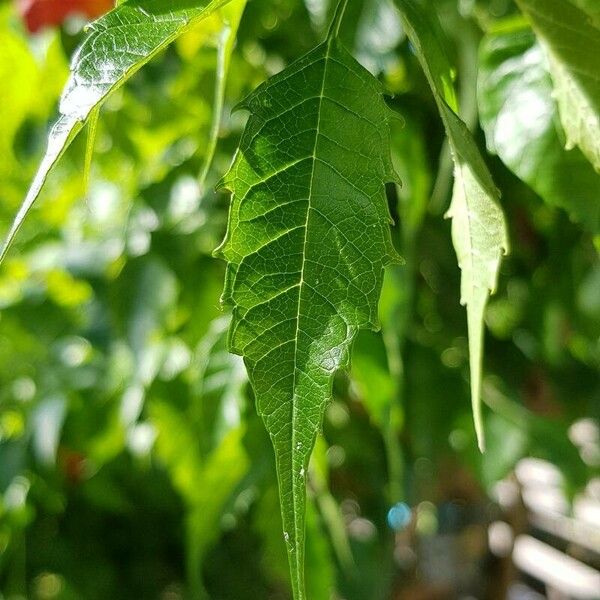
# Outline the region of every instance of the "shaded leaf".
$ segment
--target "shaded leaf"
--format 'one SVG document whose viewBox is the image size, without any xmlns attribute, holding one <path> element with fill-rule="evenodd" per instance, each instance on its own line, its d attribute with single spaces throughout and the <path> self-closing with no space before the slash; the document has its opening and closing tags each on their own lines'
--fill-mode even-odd
<svg viewBox="0 0 600 600">
<path fill-rule="evenodd" d="M 513 172 L 529 185 L 548 203 L 566 209 L 573 218 L 592 231 L 600 230 L 600 177 L 578 149 L 567 151 L 559 136 L 561 129 L 555 102 L 552 98 L 552 86 L 544 53 L 529 28 L 488 34 L 481 44 L 479 90 L 480 117 L 490 151 L 496 153 Z"/>
<path fill-rule="evenodd" d="M 559 0 L 516 0 L 519 6 L 530 20 L 531 24 L 547 54 L 561 121 L 566 134 L 566 148 L 571 149 L 578 146 L 595 168 L 600 171 L 600 72 L 598 68 L 598 56 L 600 56 L 600 30 L 592 24 L 588 15 L 571 3 Z"/>
<path fill-rule="evenodd" d="M 573 4 L 577 6 L 591 17 L 593 23 L 596 27 L 600 27 L 600 3 L 596 0 L 570 0 Z"/>
<path fill-rule="evenodd" d="M 448 138 L 455 166 L 453 196 L 448 215 L 452 220 L 452 236 L 462 274 L 461 285 L 461 303 L 467 306 L 471 383 L 471 394 L 474 418 L 480 448 L 484 448 L 484 435 L 481 414 L 481 376 L 483 349 L 483 321 L 485 308 L 489 295 L 495 288 L 502 254 L 508 250 L 506 226 L 503 215 L 498 203 L 499 193 L 467 127 L 457 114 L 457 102 L 453 86 L 451 69 L 438 37 L 427 13 L 413 0 L 396 0 L 404 16 L 405 29 L 421 63 L 434 95 Z"/>
<path fill-rule="evenodd" d="M 334 372 L 348 364 L 350 345 L 360 327 L 377 327 L 377 304 L 384 266 L 395 259 L 389 228 L 389 218 L 383 182 L 393 178 L 389 146 L 388 113 L 379 83 L 347 53 L 332 33 L 325 42 L 256 89 L 241 105 L 252 112 L 232 166 L 223 183 L 233 191 L 227 235 L 218 252 L 228 263 L 223 301 L 234 306 L 230 340 L 230 350 L 243 356 L 257 399 L 257 406 L 275 447 L 283 518 L 295 598 L 306 598 L 303 574 L 306 500 L 305 479 L 309 460 L 331 391 Z"/>
</svg>

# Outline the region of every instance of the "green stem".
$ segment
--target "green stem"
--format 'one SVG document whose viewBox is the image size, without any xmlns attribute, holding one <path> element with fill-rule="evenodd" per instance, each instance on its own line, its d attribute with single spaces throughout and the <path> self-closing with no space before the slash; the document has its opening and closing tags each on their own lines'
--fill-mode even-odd
<svg viewBox="0 0 600 600">
<path fill-rule="evenodd" d="M 219 36 L 217 51 L 217 60 L 215 76 L 214 107 L 208 146 L 202 168 L 198 178 L 198 183 L 202 193 L 216 150 L 218 137 L 221 125 L 225 90 L 232 46 L 235 41 L 235 35 L 232 35 L 233 29 L 229 23 L 226 22 Z"/>
<path fill-rule="evenodd" d="M 342 19 L 347 6 L 348 0 L 339 0 L 330 27 L 327 37 L 327 39 L 330 39 L 338 37 Z"/>
</svg>

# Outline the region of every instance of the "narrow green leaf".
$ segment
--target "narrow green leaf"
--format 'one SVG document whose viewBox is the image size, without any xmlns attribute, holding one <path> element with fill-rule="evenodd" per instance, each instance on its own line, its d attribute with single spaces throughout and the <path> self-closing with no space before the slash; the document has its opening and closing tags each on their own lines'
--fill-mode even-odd
<svg viewBox="0 0 600 600">
<path fill-rule="evenodd" d="M 202 191 L 209 172 L 215 153 L 221 123 L 227 78 L 231 57 L 235 44 L 239 24 L 246 5 L 246 0 L 232 0 L 229 5 L 222 10 L 223 27 L 218 37 L 217 46 L 217 63 L 215 73 L 215 88 L 211 127 L 207 149 L 199 177 L 199 186 Z"/>
<path fill-rule="evenodd" d="M 567 139 L 565 148 L 570 149 L 578 146 L 596 170 L 600 171 L 600 71 L 598 67 L 600 52 L 600 29 L 594 26 L 587 14 L 569 2 L 562 0 L 516 0 L 519 6 L 528 18 L 542 45 L 547 53 L 561 120 Z"/>
<path fill-rule="evenodd" d="M 508 250 L 507 230 L 502 211 L 498 203 L 499 193 L 467 127 L 457 114 L 457 101 L 453 86 L 451 68 L 436 33 L 436 24 L 431 22 L 427 12 L 414 0 L 395 0 L 403 15 L 405 28 L 429 82 L 445 127 L 455 166 L 452 201 L 447 216 L 452 217 L 452 236 L 462 274 L 461 285 L 461 303 L 467 306 L 471 383 L 471 395 L 475 425 L 480 449 L 484 449 L 484 434 L 481 413 L 481 377 L 483 350 L 483 323 L 485 307 L 490 293 L 495 289 L 502 254 Z"/>
<path fill-rule="evenodd" d="M 93 110 L 110 94 L 157 54 L 186 30 L 219 8 L 227 4 L 230 0 L 214 0 L 199 4 L 190 0 L 131 0 L 120 5 L 90 25 L 88 35 L 75 54 L 71 66 L 71 73 L 62 95 L 59 108 L 60 116 L 49 133 L 47 149 L 29 190 L 15 218 L 0 250 L 0 261 L 3 259 L 22 222 L 39 195 L 49 172 L 81 129 Z"/>
<path fill-rule="evenodd" d="M 572 218 L 594 232 L 600 231 L 600 176 L 577 148 L 566 151 L 558 134 L 563 132 L 558 119 L 558 111 L 552 96 L 552 85 L 545 56 L 533 33 L 528 27 L 515 30 L 504 27 L 496 32 L 489 33 L 482 42 L 480 51 L 479 92 L 480 117 L 489 150 L 497 154 L 510 169 L 550 204 L 566 209 Z"/>
<path fill-rule="evenodd" d="M 348 364 L 350 345 L 360 327 L 377 327 L 377 306 L 384 266 L 397 259 L 391 241 L 384 182 L 395 178 L 390 159 L 388 113 L 380 84 L 345 51 L 335 36 L 335 27 L 325 42 L 256 89 L 242 104 L 251 114 L 234 161 L 222 184 L 233 191 L 227 235 L 217 253 L 228 262 L 223 302 L 234 306 L 229 348 L 243 356 L 257 400 L 257 406 L 274 444 L 284 528 L 295 600 L 306 598 L 303 570 L 306 496 L 305 481 L 309 460 L 331 391 L 333 374 Z"/>
</svg>

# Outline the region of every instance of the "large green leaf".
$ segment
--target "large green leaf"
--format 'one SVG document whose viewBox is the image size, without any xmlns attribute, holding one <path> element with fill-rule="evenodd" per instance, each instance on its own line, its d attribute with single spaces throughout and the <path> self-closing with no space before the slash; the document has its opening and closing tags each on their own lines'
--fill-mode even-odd
<svg viewBox="0 0 600 600">
<path fill-rule="evenodd" d="M 436 24 L 431 21 L 428 13 L 415 0 L 395 0 L 403 15 L 404 25 L 432 89 L 448 138 L 455 166 L 453 196 L 448 214 L 452 219 L 452 236 L 462 274 L 461 287 L 461 302 L 467 306 L 471 380 L 471 393 L 475 425 L 480 447 L 484 448 L 484 435 L 481 416 L 481 376 L 483 348 L 483 322 L 485 307 L 490 293 L 495 290 L 501 257 L 508 247 L 506 227 L 503 214 L 498 203 L 499 193 L 467 127 L 457 114 L 457 102 L 452 81 L 452 72 L 436 31 Z"/>
<path fill-rule="evenodd" d="M 555 102 L 552 97 L 552 86 L 544 54 L 529 27 L 509 30 L 501 29 L 486 36 L 481 45 L 479 83 L 479 101 L 481 122 L 486 134 L 488 148 L 499 156 L 514 173 L 527 183 L 547 202 L 566 209 L 572 217 L 594 232 L 600 230 L 600 176 L 577 148 L 567 152 L 559 136 L 561 129 Z"/>
<path fill-rule="evenodd" d="M 37 173 L 0 250 L 0 261 L 4 257 L 9 246 L 26 215 L 37 198 L 49 172 L 84 125 L 95 107 L 101 104 L 106 97 L 133 75 L 140 68 L 180 35 L 231 0 L 217 0 L 198 2 L 190 0 L 131 0 L 122 4 L 90 25 L 89 33 L 75 54 L 71 66 L 71 73 L 62 95 L 59 108 L 60 116 L 49 133 L 47 149 Z"/>
<path fill-rule="evenodd" d="M 561 120 L 567 138 L 566 149 L 578 146 L 596 169 L 600 171 L 600 72 L 598 68 L 598 56 L 600 56 L 600 31 L 591 21 L 588 14 L 565 0 L 517 0 L 517 3 L 529 19 L 535 32 L 547 53 Z"/>
<path fill-rule="evenodd" d="M 384 266 L 396 259 L 390 235 L 384 182 L 393 178 L 389 144 L 388 113 L 379 83 L 342 48 L 333 29 L 325 42 L 259 87 L 242 104 L 251 114 L 232 167 L 223 182 L 233 193 L 228 232 L 218 252 L 228 263 L 223 301 L 234 306 L 229 348 L 243 357 L 257 398 L 257 404 L 275 448 L 284 526 L 295 598 L 306 598 L 303 574 L 306 494 L 305 479 L 309 460 L 331 391 L 334 372 L 348 364 L 350 345 L 360 327 L 377 327 L 377 306 Z"/>
</svg>

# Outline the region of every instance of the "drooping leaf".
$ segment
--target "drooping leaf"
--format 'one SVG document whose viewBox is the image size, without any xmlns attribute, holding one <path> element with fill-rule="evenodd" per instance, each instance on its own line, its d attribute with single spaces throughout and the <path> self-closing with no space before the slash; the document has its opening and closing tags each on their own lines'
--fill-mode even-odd
<svg viewBox="0 0 600 600">
<path fill-rule="evenodd" d="M 97 105 L 90 113 L 88 121 L 88 126 L 86 144 L 86 148 L 83 173 L 83 193 L 86 194 L 88 193 L 92 164 L 95 142 L 96 141 L 97 127 L 99 116 L 99 108 Z"/>
<path fill-rule="evenodd" d="M 498 203 L 499 193 L 467 127 L 457 114 L 457 102 L 453 86 L 451 68 L 435 31 L 435 24 L 431 22 L 428 13 L 414 0 L 396 0 L 404 18 L 405 28 L 429 82 L 445 127 L 455 167 L 453 194 L 448 216 L 452 218 L 452 236 L 462 274 L 461 285 L 461 302 L 467 306 L 468 328 L 471 380 L 471 395 L 475 426 L 480 447 L 484 448 L 484 435 L 481 416 L 481 378 L 483 347 L 483 323 L 485 307 L 490 293 L 495 290 L 502 253 L 508 250 L 507 232 L 503 214 Z"/>
<path fill-rule="evenodd" d="M 256 89 L 242 104 L 251 114 L 231 169 L 223 181 L 233 193 L 227 234 L 217 253 L 228 262 L 223 302 L 234 306 L 229 348 L 244 358 L 260 411 L 275 448 L 283 521 L 295 599 L 306 598 L 304 582 L 305 476 L 325 406 L 330 398 L 334 372 L 348 364 L 350 345 L 360 327 L 377 327 L 377 304 L 384 266 L 395 259 L 383 182 L 393 179 L 389 145 L 388 112 L 379 83 L 345 51 L 332 31 L 325 42 Z"/>
<path fill-rule="evenodd" d="M 598 56 L 600 56 L 600 29 L 591 22 L 588 14 L 571 3 L 560 0 L 517 0 L 517 3 L 526 15 L 547 54 L 561 121 L 566 134 L 566 148 L 571 149 L 578 146 L 595 168 L 600 172 L 600 72 L 598 68 Z"/>
<path fill-rule="evenodd" d="M 559 136 L 561 130 L 556 105 L 552 97 L 552 85 L 544 53 L 529 28 L 514 30 L 502 30 L 488 34 L 481 44 L 479 83 L 479 97 L 480 115 L 489 150 L 497 154 L 512 171 L 527 183 L 548 203 L 566 209 L 573 218 L 592 231 L 600 231 L 600 177 L 577 147 L 567 152 Z"/>
<path fill-rule="evenodd" d="M 198 4 L 189 0 L 131 0 L 122 4 L 90 25 L 88 35 L 77 51 L 71 65 L 71 73 L 62 95 L 59 108 L 60 116 L 49 133 L 47 149 L 37 173 L 0 250 L 0 261 L 4 257 L 20 225 L 37 198 L 49 172 L 84 125 L 93 109 L 102 103 L 108 95 L 121 85 L 154 56 L 185 31 L 221 7 L 225 6 L 230 0 L 214 0 Z"/>
</svg>

